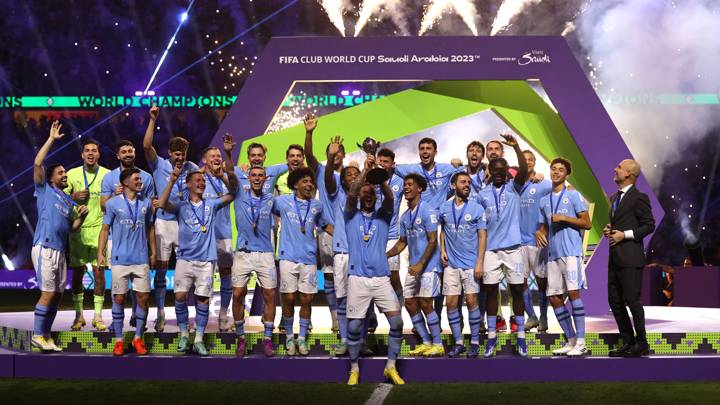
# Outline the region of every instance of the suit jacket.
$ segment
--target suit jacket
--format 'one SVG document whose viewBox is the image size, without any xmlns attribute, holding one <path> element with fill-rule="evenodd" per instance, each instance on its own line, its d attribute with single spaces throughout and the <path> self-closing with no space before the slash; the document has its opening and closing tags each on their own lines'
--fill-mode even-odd
<svg viewBox="0 0 720 405">
<path fill-rule="evenodd" d="M 633 230 L 634 239 L 625 239 L 610 248 L 609 265 L 619 267 L 644 267 L 646 258 L 644 251 L 643 238 L 653 232 L 655 228 L 655 221 L 652 214 L 648 196 L 640 191 L 633 184 L 621 200 L 615 212 L 610 211 L 610 221 L 611 229 L 623 231 Z M 617 197 L 617 191 L 611 198 L 611 204 Z"/>
</svg>

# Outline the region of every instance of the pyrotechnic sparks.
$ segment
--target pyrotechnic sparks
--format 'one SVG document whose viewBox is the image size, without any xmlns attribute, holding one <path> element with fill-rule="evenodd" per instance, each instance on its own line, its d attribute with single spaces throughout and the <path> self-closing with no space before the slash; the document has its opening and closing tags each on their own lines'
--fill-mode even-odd
<svg viewBox="0 0 720 405">
<path fill-rule="evenodd" d="M 493 22 L 490 36 L 491 35 L 495 35 L 499 32 L 507 27 L 513 17 L 524 11 L 525 8 L 532 4 L 540 3 L 543 0 L 505 0 L 501 5 Z"/>
<path fill-rule="evenodd" d="M 444 13 L 453 10 L 458 14 L 474 35 L 478 36 L 477 28 L 474 21 L 477 14 L 475 6 L 471 0 L 433 0 L 425 11 L 421 23 L 421 27 L 418 35 L 423 35 L 427 30 L 435 25 L 442 17 Z"/>
<path fill-rule="evenodd" d="M 367 0 L 362 3 L 359 14 L 359 18 L 356 24 L 355 29 L 354 36 L 358 36 L 362 30 L 370 20 L 373 15 L 379 12 L 384 15 L 379 18 L 374 19 L 379 22 L 384 16 L 390 17 L 395 25 L 399 28 L 401 35 L 409 35 L 406 23 L 402 13 L 403 0 Z"/>
<path fill-rule="evenodd" d="M 345 28 L 343 18 L 343 12 L 344 8 L 341 0 L 317 0 L 321 6 L 325 11 L 327 15 L 332 24 L 338 29 L 342 36 L 345 36 Z"/>
</svg>

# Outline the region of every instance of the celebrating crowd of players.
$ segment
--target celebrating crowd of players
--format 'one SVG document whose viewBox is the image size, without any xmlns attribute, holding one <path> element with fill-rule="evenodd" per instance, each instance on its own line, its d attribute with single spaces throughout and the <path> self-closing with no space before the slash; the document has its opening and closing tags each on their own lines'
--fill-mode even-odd
<svg viewBox="0 0 720 405">
<path fill-rule="evenodd" d="M 33 345 L 45 351 L 60 351 L 49 334 L 66 281 L 66 251 L 69 255 L 76 317 L 71 329 L 84 327 L 82 277 L 87 265 L 92 266 L 95 277 L 93 328 L 107 330 L 102 318 L 105 266 L 112 270 L 112 331 L 115 335 L 114 355 L 123 355 L 127 346 L 123 340 L 124 300 L 129 294 L 134 302 L 130 324 L 136 328 L 131 344 L 136 354 L 147 354 L 142 337 L 148 317 L 151 288 L 150 269 L 154 269 L 155 331 L 162 332 L 165 327 L 166 272 L 172 251 L 177 257 L 174 281 L 175 309 L 180 335 L 177 351 L 209 354 L 202 339 L 208 320 L 216 264 L 221 279 L 220 331 L 236 330 L 238 357 L 246 354 L 244 299 L 251 274 L 256 274 L 264 302 L 264 355 L 274 356 L 275 299 L 279 290 L 282 316 L 278 327 L 286 333 L 285 347 L 287 355 L 307 355 L 313 296 L 318 292 L 318 265 L 324 274 L 326 296 L 341 342 L 335 353 L 350 356 L 351 368 L 348 384 L 359 383 L 358 361 L 375 307 L 386 316 L 390 327 L 385 376 L 396 384 L 404 383 L 395 367 L 403 335 L 402 302 L 421 341 L 409 354 L 416 356 L 445 356 L 439 317 L 444 303 L 455 343 L 447 356 L 494 356 L 499 326 L 499 283 L 506 280 L 512 300 L 512 330 L 516 332 L 517 354 L 527 357 L 526 330 L 547 331 L 548 300 L 568 341 L 556 354 L 581 356 L 587 353 L 584 340 L 584 309 L 579 291 L 584 287 L 582 230 L 591 228 L 587 205 L 578 192 L 565 186 L 572 164 L 562 157 L 551 160 L 550 182 L 535 172 L 535 157 L 531 151 L 522 151 L 513 136 L 505 134 L 485 146 L 475 140 L 466 147 L 467 163 L 436 163 L 437 143 L 425 137 L 418 144 L 419 164 L 396 164 L 394 152 L 386 148 L 365 156 L 363 167 L 342 165 L 346 154 L 340 137 L 332 138 L 326 149 L 326 166 L 313 155 L 313 134 L 318 120 L 312 115 L 305 116 L 305 146 L 291 145 L 286 151 L 287 164 L 264 167 L 266 148 L 254 142 L 247 147 L 249 164 L 237 168 L 231 159 L 235 143 L 231 135 L 224 136 L 223 151 L 211 146 L 203 151 L 201 168 L 185 159 L 189 142 L 181 137 L 170 138 L 168 158 L 159 157 L 152 144 L 158 109 L 153 105 L 143 147 L 151 173 L 135 167 L 135 149 L 131 141 L 121 141 L 115 150 L 120 166 L 111 172 L 99 165 L 99 143 L 83 140 L 83 165 L 66 172 L 62 164 L 44 168 L 44 161 L 54 142 L 63 137 L 59 122 L 52 123 L 50 135 L 35 158 L 34 178 L 39 216 L 31 253 L 42 294 L 35 308 Z M 540 291 L 540 316 L 535 315 L 527 281 L 532 271 Z M 188 295 L 195 294 L 195 340 L 190 342 Z M 370 170 L 378 167 L 387 171 L 388 180 L 374 185 L 365 178 Z M 467 307 L 471 344 L 466 348 L 462 333 L 462 301 Z M 504 157 L 504 144 L 515 150 L 519 167 L 510 167 Z M 399 253 L 409 250 L 407 276 L 401 281 Z M 232 247 L 230 205 L 233 200 L 237 241 Z M 298 336 L 293 333 L 296 298 L 300 303 Z M 480 348 L 480 333 L 489 335 L 484 348 Z M 408 209 L 400 213 L 402 196 Z M 227 317 L 232 303 L 233 322 Z"/>
</svg>

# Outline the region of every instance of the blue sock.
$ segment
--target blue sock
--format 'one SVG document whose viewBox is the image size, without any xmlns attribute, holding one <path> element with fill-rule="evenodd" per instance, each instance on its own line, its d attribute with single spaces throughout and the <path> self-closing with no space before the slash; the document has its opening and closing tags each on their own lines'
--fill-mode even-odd
<svg viewBox="0 0 720 405">
<path fill-rule="evenodd" d="M 429 314 L 425 315 L 432 339 L 433 344 L 441 344 L 442 342 L 441 335 L 440 320 L 436 312 L 434 311 Z"/>
<path fill-rule="evenodd" d="M 578 338 L 585 339 L 585 312 L 584 305 L 580 297 L 577 299 L 571 301 L 573 311 L 572 314 L 573 319 Z"/>
<path fill-rule="evenodd" d="M 287 339 L 293 339 L 294 335 L 293 331 L 294 317 L 295 316 L 291 316 L 289 317 L 284 317 L 286 332 Z"/>
<path fill-rule="evenodd" d="M 494 312 L 493 314 L 488 313 L 487 316 L 487 320 L 488 338 L 495 338 L 497 333 L 496 328 L 497 320 L 497 316 Z"/>
<path fill-rule="evenodd" d="M 195 308 L 196 306 L 196 342 L 198 340 L 197 335 L 201 335 L 204 334 L 205 329 L 208 323 L 209 315 L 209 304 L 196 303 Z"/>
<path fill-rule="evenodd" d="M 124 312 L 124 306 L 117 303 L 113 300 L 112 305 L 112 314 L 113 322 L 112 320 L 113 329 L 115 336 L 115 338 L 119 339 L 123 339 L 123 334 Z"/>
<path fill-rule="evenodd" d="M 272 338 L 273 331 L 274 327 L 274 323 L 272 322 L 263 322 L 264 326 L 264 337 L 267 338 Z"/>
<path fill-rule="evenodd" d="M 567 339 L 575 338 L 575 334 L 570 317 L 570 315 L 566 308 L 563 306 L 558 308 L 554 308 L 555 315 Z"/>
<path fill-rule="evenodd" d="M 230 274 L 226 276 L 221 276 L 220 279 L 221 283 L 220 284 L 220 316 L 226 316 L 232 297 L 232 278 Z"/>
<path fill-rule="evenodd" d="M 548 306 L 548 297 L 547 299 L 546 291 L 539 290 L 540 295 L 539 299 L 540 313 L 540 319 L 542 319 L 547 320 Z"/>
<path fill-rule="evenodd" d="M 462 345 L 464 344 L 462 336 L 461 323 L 460 324 L 461 318 L 458 309 L 448 310 L 447 313 L 448 319 L 455 342 L 456 345 Z"/>
<path fill-rule="evenodd" d="M 423 344 L 430 344 L 431 342 L 430 334 L 427 328 L 422 312 L 419 312 L 411 317 L 411 320 L 415 328 L 421 339 Z"/>
<path fill-rule="evenodd" d="M 390 326 L 388 349 L 388 359 L 393 360 L 397 359 L 401 347 L 403 322 L 401 316 L 397 315 L 398 316 L 388 317 L 388 322 Z"/>
<path fill-rule="evenodd" d="M 235 321 L 236 331 L 236 336 L 239 337 L 240 337 L 244 336 L 245 332 L 244 331 L 244 326 L 245 320 L 243 319 L 239 320 L 237 320 Z"/>
<path fill-rule="evenodd" d="M 337 298 L 335 292 L 334 281 L 332 280 L 325 279 L 325 294 L 329 309 L 331 312 L 337 310 Z"/>
<path fill-rule="evenodd" d="M 301 318 L 300 317 L 299 322 L 300 328 L 298 337 L 301 339 L 306 339 L 309 325 L 311 319 Z"/>
<path fill-rule="evenodd" d="M 479 308 L 478 307 L 469 310 L 469 320 L 471 336 L 470 340 L 471 344 L 479 344 L 480 327 L 482 322 L 482 315 Z"/>
<path fill-rule="evenodd" d="M 40 304 L 36 304 L 35 308 L 34 317 L 34 329 L 33 334 L 37 336 L 44 336 L 45 332 L 45 328 L 46 320 L 48 316 L 48 307 Z"/>
<path fill-rule="evenodd" d="M 189 314 L 186 300 L 181 302 L 176 300 L 175 303 L 175 309 L 177 321 L 178 326 L 181 333 L 186 335 L 188 332 L 188 328 Z"/>
<path fill-rule="evenodd" d="M 157 309 L 160 312 L 164 312 L 165 305 L 166 289 L 167 285 L 166 274 L 167 270 L 156 270 L 154 280 L 154 296 Z"/>
<path fill-rule="evenodd" d="M 348 326 L 347 322 L 348 322 L 346 313 L 347 297 L 338 298 L 337 308 L 337 312 L 340 338 L 343 343 L 347 341 Z"/>
<path fill-rule="evenodd" d="M 135 310 L 136 323 L 135 338 L 141 338 L 143 333 L 147 317 L 147 310 L 144 309 L 138 306 Z"/>
<path fill-rule="evenodd" d="M 517 316 L 519 315 L 515 315 L 515 319 L 517 326 L 517 338 L 525 338 L 525 331 L 524 326 L 525 328 L 525 316 L 523 315 Z"/>
<path fill-rule="evenodd" d="M 51 304 L 48 308 L 48 314 L 45 319 L 45 323 L 43 328 L 45 336 L 49 337 L 51 333 L 52 326 L 57 315 L 59 304 Z"/>
<path fill-rule="evenodd" d="M 361 344 L 361 335 L 362 323 L 363 323 L 361 319 L 350 319 L 348 323 L 348 349 L 349 355 L 351 362 L 357 362 L 359 357 L 360 350 Z"/>
<path fill-rule="evenodd" d="M 523 295 L 525 310 L 529 317 L 536 317 L 536 313 L 535 313 L 533 305 L 531 292 L 529 288 L 528 288 L 524 290 Z"/>
</svg>

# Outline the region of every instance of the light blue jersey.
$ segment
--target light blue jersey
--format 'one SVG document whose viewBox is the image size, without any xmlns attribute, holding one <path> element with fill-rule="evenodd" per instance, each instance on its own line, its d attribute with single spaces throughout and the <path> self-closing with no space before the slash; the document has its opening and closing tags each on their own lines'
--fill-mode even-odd
<svg viewBox="0 0 720 405">
<path fill-rule="evenodd" d="M 544 223 L 548 225 L 548 240 L 549 244 L 548 249 L 549 260 L 555 260 L 559 258 L 572 256 L 583 257 L 583 248 L 582 231 L 563 222 L 555 224 L 552 223 L 552 217 L 553 213 L 567 216 L 573 218 L 577 218 L 579 214 L 588 210 L 587 204 L 577 190 L 569 190 L 564 188 L 560 193 L 552 193 L 542 198 L 540 204 L 540 223 Z"/>
<path fill-rule="evenodd" d="M 61 190 L 46 182 L 42 184 L 35 184 L 35 194 L 37 201 L 37 223 L 34 234 L 33 241 L 33 245 L 39 245 L 62 252 L 66 251 L 68 235 L 71 229 L 71 222 L 74 216 L 74 205 L 66 194 Z"/>
<path fill-rule="evenodd" d="M 263 186 L 262 193 L 272 194 L 278 178 L 287 172 L 288 168 L 287 164 L 278 164 L 271 166 L 265 167 L 266 180 Z M 248 176 L 248 172 L 243 171 L 240 167 L 235 167 L 235 173 L 238 178 L 240 189 L 250 190 L 250 182 Z"/>
<path fill-rule="evenodd" d="M 447 200 L 451 190 L 450 186 L 452 177 L 456 172 L 466 170 L 463 166 L 456 168 L 450 164 L 444 163 L 436 163 L 431 171 L 425 171 L 421 164 L 402 164 L 396 165 L 395 171 L 400 177 L 404 178 L 407 174 L 416 173 L 424 177 L 427 181 L 427 188 L 422 194 L 422 200 L 436 210 Z"/>
<path fill-rule="evenodd" d="M 514 248 L 521 245 L 522 239 L 520 229 L 520 201 L 519 190 L 512 179 L 499 188 L 491 184 L 486 187 L 480 192 L 479 201 L 484 208 L 487 227 L 488 236 L 487 251 L 494 251 Z"/>
<path fill-rule="evenodd" d="M 456 205 L 454 199 L 444 203 L 441 207 L 440 212 L 440 222 L 443 228 L 445 243 L 445 247 L 448 258 L 448 266 L 458 269 L 474 269 L 478 255 L 478 231 L 487 228 L 484 219 L 484 210 L 477 200 L 471 199 L 459 206 Z"/>
<path fill-rule="evenodd" d="M 169 202 L 178 207 L 180 201 L 188 199 L 188 194 L 186 182 L 186 178 L 187 174 L 198 170 L 198 166 L 194 163 L 189 161 L 185 161 L 181 169 L 181 173 L 175 183 L 170 196 Z M 156 155 L 156 160 L 153 162 L 148 162 L 151 169 L 155 186 L 157 190 L 164 190 L 174 169 L 169 160 Z M 177 219 L 175 215 L 159 208 L 156 214 L 157 218 L 169 221 L 173 221 Z"/>
<path fill-rule="evenodd" d="M 256 196 L 254 192 L 241 189 L 237 192 L 234 204 L 235 216 L 235 220 L 237 231 L 237 236 L 236 249 L 253 252 L 273 252 L 273 247 L 271 242 L 271 238 L 273 221 L 272 211 L 273 205 L 273 196 L 268 193 L 262 193 L 260 197 Z"/>
<path fill-rule="evenodd" d="M 339 189 L 333 199 L 334 218 L 338 219 L 334 224 L 334 228 L 332 240 L 333 246 L 333 253 L 348 253 L 348 244 L 345 226 L 345 221 L 339 219 L 343 218 L 347 198 L 347 194 L 343 189 Z"/>
<path fill-rule="evenodd" d="M 230 206 L 228 205 L 218 211 L 214 229 L 217 240 L 232 239 L 232 231 L 230 211 Z M 203 196 L 204 199 L 208 199 L 219 198 L 228 193 L 228 188 L 222 179 L 208 173 L 205 173 L 206 186 Z"/>
<path fill-rule="evenodd" d="M 388 236 L 389 240 L 395 240 L 399 239 L 399 228 L 398 224 L 400 213 L 400 206 L 402 201 L 404 182 L 403 178 L 393 172 L 388 184 L 394 197 L 393 206 L 393 213 Z M 376 209 L 379 209 L 382 205 L 384 197 L 380 186 L 376 186 L 377 201 L 376 202 Z"/>
<path fill-rule="evenodd" d="M 120 183 L 120 175 L 122 171 L 121 167 L 119 167 L 106 174 L 103 178 L 101 190 L 101 196 L 105 196 L 109 197 L 114 195 L 115 190 Z M 151 199 L 157 196 L 156 190 L 152 176 L 147 172 L 139 168 L 141 178 L 143 185 L 140 193 L 140 197 L 146 199 Z"/>
<path fill-rule="evenodd" d="M 307 201 L 298 198 L 293 194 L 274 197 L 272 213 L 281 217 L 282 229 L 280 233 L 279 250 L 279 259 L 310 265 L 316 264 L 317 243 L 315 237 L 315 229 L 325 225 L 322 219 L 323 205 L 318 199 Z"/>
<path fill-rule="evenodd" d="M 409 250 L 409 261 L 410 265 L 418 263 L 422 257 L 428 244 L 427 232 L 437 232 L 438 224 L 438 216 L 437 211 L 421 200 L 413 211 L 409 209 L 403 213 L 400 219 L 400 236 L 406 238 Z M 429 272 L 433 272 L 442 273 L 442 268 L 440 262 L 439 248 L 436 248 L 424 268 L 422 273 Z"/>
<path fill-rule="evenodd" d="M 540 205 L 540 199 L 550 193 L 552 189 L 552 183 L 546 179 L 538 183 L 532 183 L 529 179 L 523 186 L 520 193 L 521 199 L 521 209 L 520 213 L 521 219 L 520 223 L 522 240 L 522 245 L 527 246 L 536 246 L 535 232 L 537 231 L 538 214 Z"/>
<path fill-rule="evenodd" d="M 485 173 L 481 168 L 474 174 L 469 174 L 468 169 L 466 169 L 470 177 L 471 181 L 471 185 L 469 199 L 478 200 L 480 192 L 487 185 L 484 181 L 484 177 Z"/>
<path fill-rule="evenodd" d="M 351 212 L 344 211 L 345 225 L 347 232 L 347 240 L 349 249 L 348 274 L 363 277 L 385 277 L 391 275 L 386 254 L 386 248 L 390 223 L 392 219 L 392 213 L 380 208 L 370 213 L 355 209 Z"/>
<path fill-rule="evenodd" d="M 333 207 L 333 203 L 334 195 L 328 195 L 325 183 L 325 174 L 326 166 L 322 164 L 318 164 L 317 171 L 315 174 L 315 181 L 316 181 L 319 199 L 322 203 L 323 209 L 323 219 L 324 223 L 334 225 L 335 217 L 335 213 Z M 336 193 L 341 192 L 340 174 L 336 172 L 332 174 L 336 185 Z"/>
<path fill-rule="evenodd" d="M 106 203 L 105 213 L 103 219 L 103 224 L 110 226 L 110 230 L 114 237 L 110 260 L 112 265 L 134 265 L 149 264 L 149 259 L 147 233 L 147 228 L 152 222 L 152 205 L 150 199 L 144 198 L 137 198 L 131 201 L 122 194 L 109 199 Z"/>
<path fill-rule="evenodd" d="M 217 218 L 217 213 L 223 206 L 221 199 L 209 199 L 194 203 L 186 199 L 179 202 L 179 206 L 176 206 L 178 220 L 179 230 L 177 258 L 187 261 L 196 261 L 209 262 L 217 260 L 217 253 L 216 238 L 214 230 L 214 223 Z"/>
</svg>

